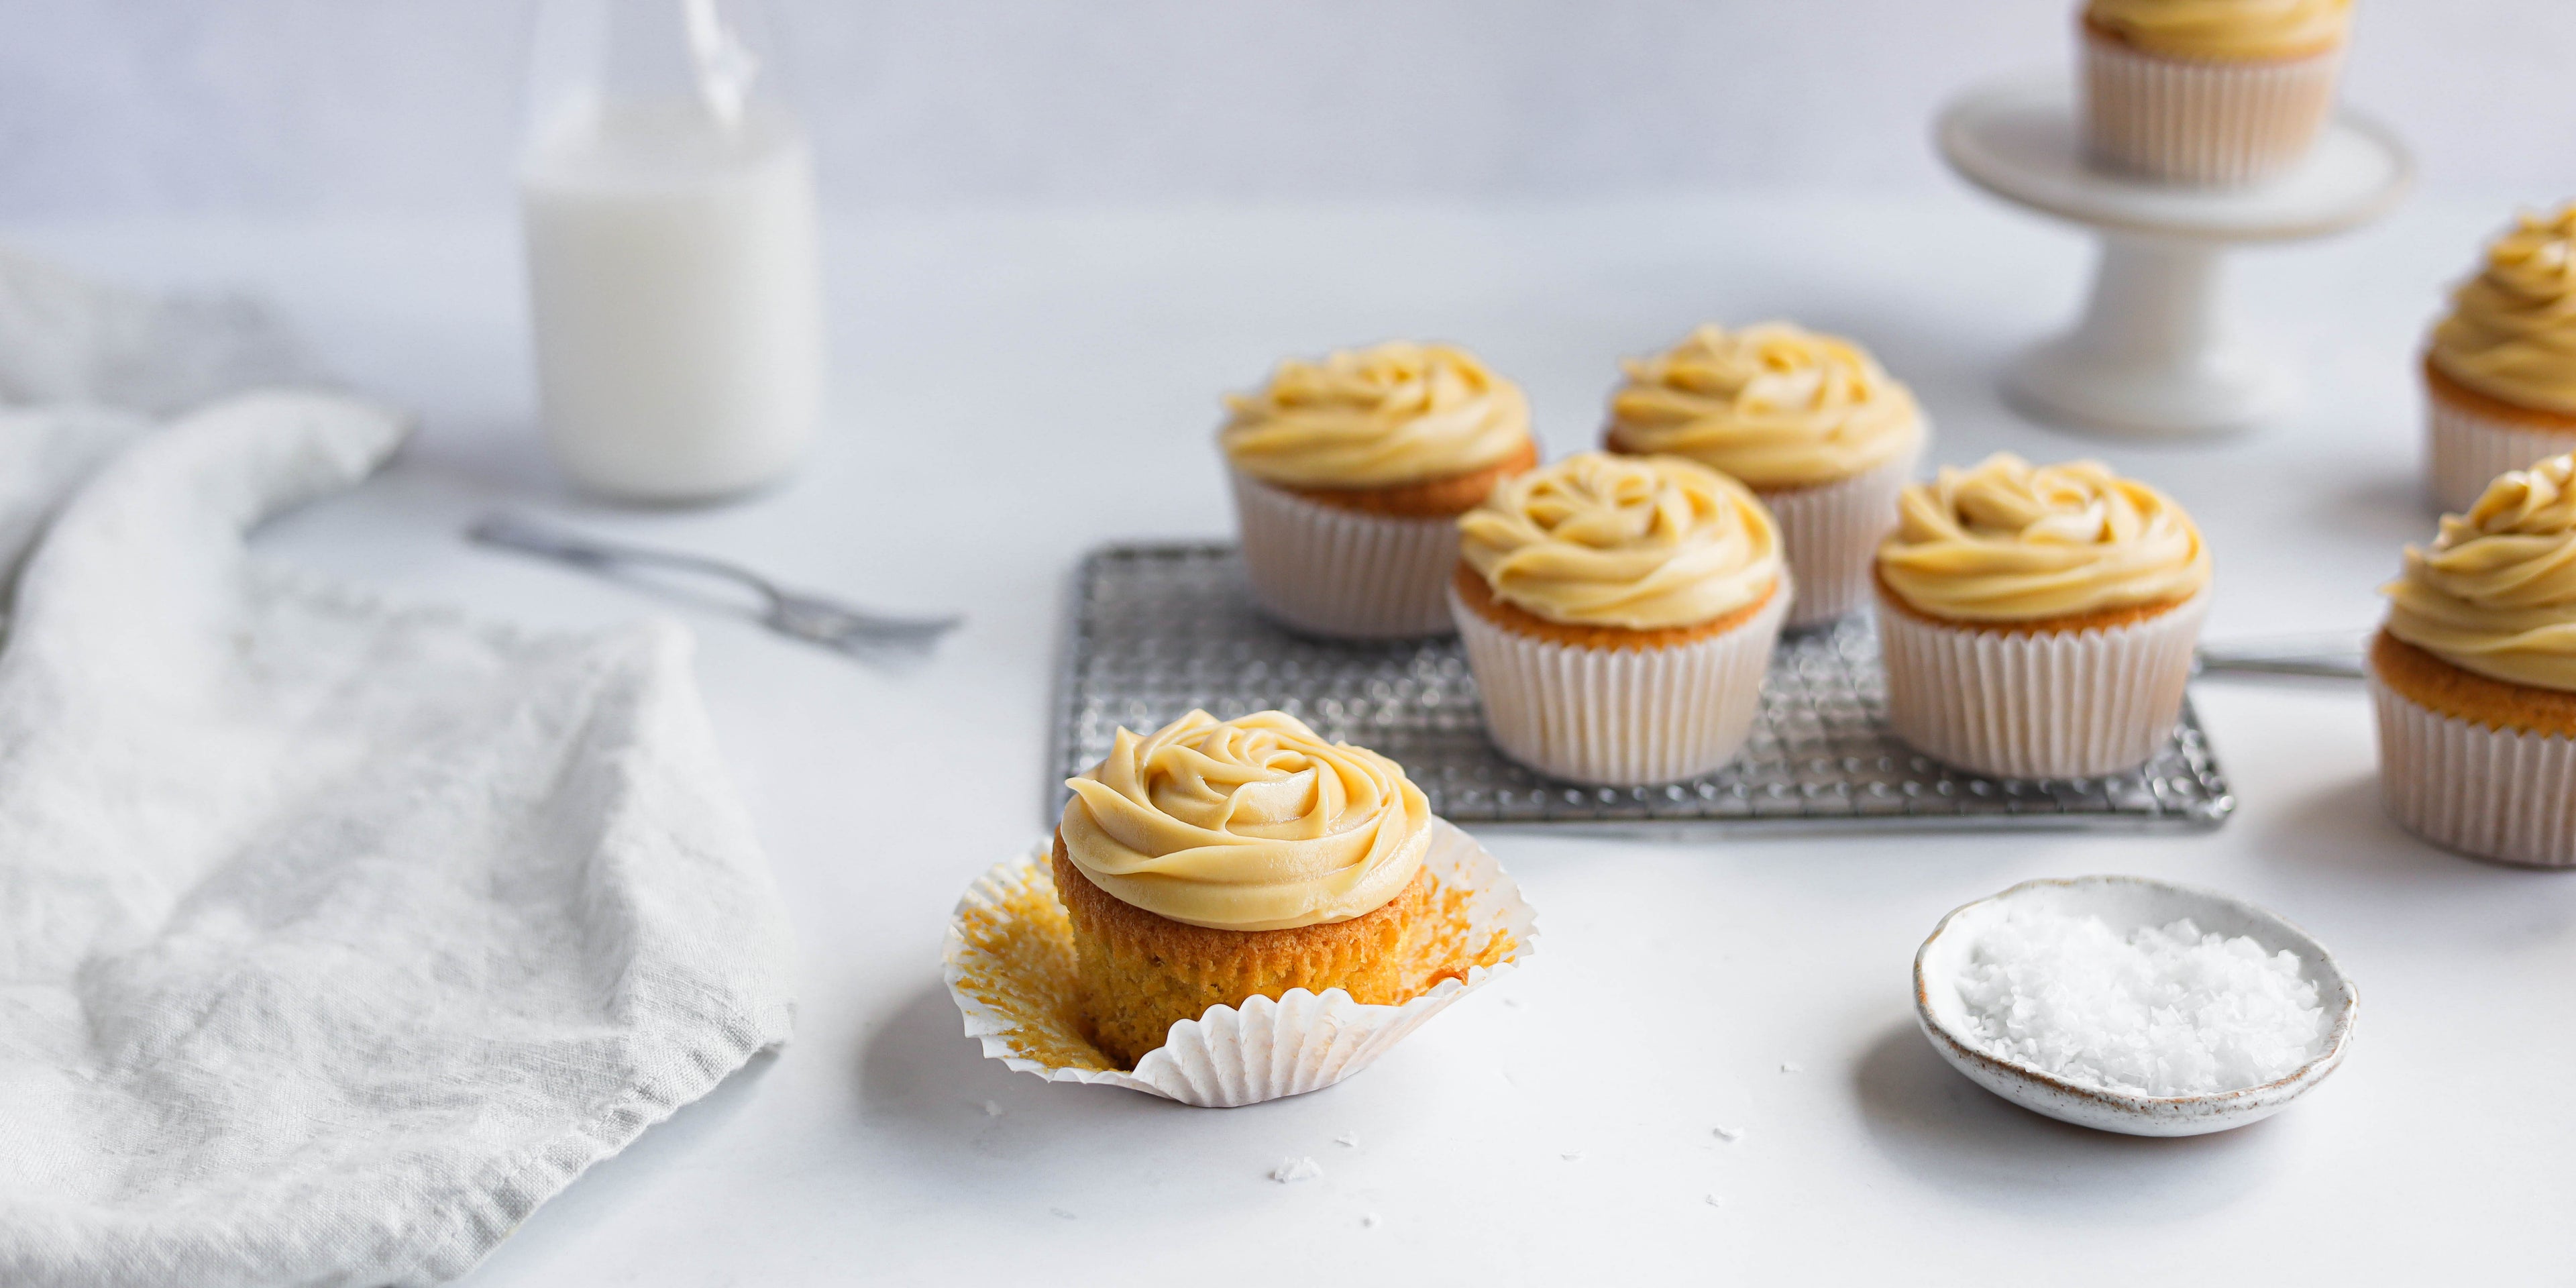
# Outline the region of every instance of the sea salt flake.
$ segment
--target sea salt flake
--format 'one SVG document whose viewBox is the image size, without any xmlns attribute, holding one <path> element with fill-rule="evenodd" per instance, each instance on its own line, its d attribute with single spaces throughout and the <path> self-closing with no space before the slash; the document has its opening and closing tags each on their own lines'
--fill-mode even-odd
<svg viewBox="0 0 2576 1288">
<path fill-rule="evenodd" d="M 1360 1144 L 1360 1135 L 1355 1129 L 1345 1132 L 1334 1138 L 1334 1142 L 1339 1145 L 1350 1148 L 1357 1148 Z"/>
<path fill-rule="evenodd" d="M 1077 1219 L 1075 1213 L 1060 1207 L 1049 1207 L 1050 1214 L 1058 1218 L 1070 1220 Z"/>
<path fill-rule="evenodd" d="M 1379 1216 L 1373 1212 L 1362 1215 L 1361 1222 L 1364 1227 L 1373 1228 L 1379 1224 L 1380 1220 Z"/>
<path fill-rule="evenodd" d="M 1282 1184 L 1294 1183 L 1319 1178 L 1324 1174 L 1324 1170 L 1313 1158 L 1300 1156 L 1281 1160 L 1269 1173 L 1269 1179 Z"/>
<path fill-rule="evenodd" d="M 982 1103 L 982 1111 L 988 1117 L 998 1117 L 1002 1115 L 1004 1109 L 995 1101 L 987 1100 Z"/>
<path fill-rule="evenodd" d="M 1583 1157 L 1582 1150 L 1565 1152 L 1561 1156 L 1564 1161 L 1575 1161 L 1579 1160 Z"/>
<path fill-rule="evenodd" d="M 1730 1143 L 1738 1141 L 1746 1134 L 1742 1128 L 1725 1126 L 1719 1126 L 1712 1129 L 1714 1135 L 1720 1140 Z"/>
<path fill-rule="evenodd" d="M 1803 1066 L 1796 1062 L 1782 1062 L 1779 1066 L 1780 1072 L 1792 1074 L 1802 1072 Z"/>
<path fill-rule="evenodd" d="M 2257 1086 L 2286 1076 L 2319 1054 L 2328 1029 L 2318 990 L 2289 951 L 2267 955 L 2251 937 L 2204 933 L 2189 919 L 2120 934 L 2097 916 L 2077 916 L 2018 906 L 1983 931 L 1956 983 L 1973 1042 L 1993 1055 L 2089 1087 L 2155 1096 L 2206 1094 Z"/>
<path fill-rule="evenodd" d="M 1709 1193 L 1703 1198 L 1706 1204 L 1713 1207 L 1722 1207 L 1725 1203 L 1719 1194 Z"/>
</svg>

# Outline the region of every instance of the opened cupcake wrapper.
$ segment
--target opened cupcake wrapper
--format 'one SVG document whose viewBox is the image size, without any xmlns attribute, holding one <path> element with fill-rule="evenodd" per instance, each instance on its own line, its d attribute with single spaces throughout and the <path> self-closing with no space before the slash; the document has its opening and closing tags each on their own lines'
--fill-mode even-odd
<svg viewBox="0 0 2576 1288">
<path fill-rule="evenodd" d="M 1360 513 L 1320 504 L 1234 470 L 1232 474 L 1246 575 L 1255 599 L 1264 611 L 1294 629 L 1322 636 L 1353 639 L 1395 639 L 1447 634 L 1451 627 L 1444 598 L 1446 581 L 1458 557 L 1457 528 L 1450 518 L 1401 518 Z"/>
<path fill-rule="evenodd" d="M 1708 638 L 1662 648 L 1628 650 L 1582 647 L 1524 635 L 1490 622 L 1451 592 L 1450 601 L 1485 708 L 1489 736 L 1506 756 L 1552 777 L 1594 785 L 1639 786 L 1691 778 L 1718 768 L 1741 752 L 1761 707 L 1761 681 L 1793 596 L 1794 583 L 1787 582 L 1744 624 Z"/>
<path fill-rule="evenodd" d="M 1164 1046 L 1148 1053 L 1132 1070 L 1120 1070 L 1083 1035 L 1070 926 L 1055 894 L 1046 842 L 989 870 L 959 899 L 943 945 L 943 976 L 964 1018 L 965 1035 L 981 1040 L 985 1056 L 1048 1081 L 1123 1087 L 1200 1107 L 1237 1107 L 1323 1089 L 1363 1070 L 1434 1014 L 1517 965 L 1536 949 L 1535 915 L 1511 877 L 1471 836 L 1436 818 L 1424 866 L 1437 887 L 1437 906 L 1447 922 L 1440 941 L 1463 964 L 1489 957 L 1399 1006 L 1360 1004 L 1338 987 L 1319 994 L 1296 988 L 1277 1000 L 1259 996 L 1174 1024 Z"/>
<path fill-rule="evenodd" d="M 2302 161 L 2332 115 L 2343 47 L 2289 59 L 2234 61 L 2177 58 L 2138 50 L 2090 29 L 2083 35 L 2086 144 L 2097 160 L 2122 170 L 2165 181 L 2210 186 L 2244 185 L 2273 177 Z"/>
<path fill-rule="evenodd" d="M 1884 601 L 1878 614 L 1891 729 L 1908 744 L 1946 763 L 1989 775 L 2018 778 L 2089 777 L 2136 768 L 2163 747 L 2178 720 L 2209 598 L 2205 591 L 2166 611 L 2133 623 L 2107 629 L 2019 634 L 1928 622 Z"/>
<path fill-rule="evenodd" d="M 2548 457 L 2576 449 L 2576 431 L 2554 431 L 2488 415 L 2450 399 L 2437 390 L 2428 390 L 2429 430 L 2429 467 L 2433 499 L 2443 513 L 2463 513 L 2470 509 L 2496 477 L 2511 470 L 2524 469 Z"/>
<path fill-rule="evenodd" d="M 1875 549 L 1896 523 L 1898 498 L 1919 456 L 1919 446 L 1887 463 L 1847 479 L 1812 487 L 1756 491 L 1781 529 L 1785 560 L 1798 590 L 1784 625 L 1792 629 L 1839 620 L 1870 600 Z"/>
<path fill-rule="evenodd" d="M 2378 731 L 2383 805 L 2395 823 L 2431 843 L 2471 857 L 2534 867 L 2576 867 L 2576 740 L 2531 732 L 2493 729 L 2432 710 L 2387 686 L 2374 675 L 2370 681 Z"/>
</svg>

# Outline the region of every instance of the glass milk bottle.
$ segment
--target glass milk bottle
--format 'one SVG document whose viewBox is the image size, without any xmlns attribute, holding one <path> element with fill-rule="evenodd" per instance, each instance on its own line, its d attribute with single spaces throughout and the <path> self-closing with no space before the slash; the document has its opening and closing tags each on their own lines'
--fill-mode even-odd
<svg viewBox="0 0 2576 1288">
<path fill-rule="evenodd" d="M 552 455 L 581 487 L 613 498 L 654 502 L 702 501 L 756 488 L 788 473 L 811 437 L 820 411 L 823 353 L 816 205 L 809 145 L 771 85 L 757 18 L 740 0 L 548 0 L 541 10 L 532 67 L 531 135 L 518 180 L 530 282 L 542 421 Z"/>
</svg>

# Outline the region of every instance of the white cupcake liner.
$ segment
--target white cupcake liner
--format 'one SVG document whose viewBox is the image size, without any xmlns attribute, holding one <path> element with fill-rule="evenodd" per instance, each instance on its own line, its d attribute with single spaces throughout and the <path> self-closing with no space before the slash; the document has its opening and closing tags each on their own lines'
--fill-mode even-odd
<svg viewBox="0 0 2576 1288">
<path fill-rule="evenodd" d="M 1245 570 L 1256 602 L 1268 614 L 1294 629 L 1315 635 L 1351 639 L 1392 639 L 1447 634 L 1451 629 L 1443 591 L 1460 549 L 1456 521 L 1449 518 L 1416 519 L 1369 515 L 1318 503 L 1232 470 Z"/>
<path fill-rule="evenodd" d="M 1898 498 L 1916 463 L 1919 447 L 1887 463 L 1847 479 L 1812 487 L 1756 491 L 1781 528 L 1785 560 L 1798 592 L 1784 626 L 1796 628 L 1831 622 L 1854 612 L 1870 599 L 1876 547 L 1898 521 Z"/>
<path fill-rule="evenodd" d="M 2427 708 L 2386 685 L 2374 673 L 2369 681 L 2376 713 L 2383 806 L 2395 823 L 2431 843 L 2471 857 L 2534 867 L 2576 867 L 2576 742 L 2565 737 L 2489 728 Z"/>
<path fill-rule="evenodd" d="M 1491 967 L 1478 966 L 1401 1005 L 1358 1004 L 1344 989 L 1290 990 L 1276 1001 L 1260 995 L 1172 1025 L 1164 1045 L 1146 1054 L 1131 1071 L 1121 1070 L 1082 1035 L 1071 931 L 1060 915 L 1034 920 L 1013 910 L 1033 898 L 1056 908 L 1048 841 L 983 873 L 956 905 L 943 945 L 943 977 L 964 1018 L 965 1035 L 981 1040 L 984 1056 L 1047 1081 L 1122 1087 L 1200 1107 L 1238 1107 L 1319 1090 L 1359 1073 L 1435 1014 L 1534 954 L 1538 937 L 1535 915 L 1512 878 L 1471 836 L 1437 818 L 1424 864 L 1436 886 L 1433 908 L 1449 908 L 1444 891 L 1464 890 L 1462 943 L 1483 944 L 1499 931 L 1513 939 L 1509 955 Z M 1013 953 L 1015 943 L 1036 951 Z"/>
<path fill-rule="evenodd" d="M 2428 388 L 2430 492 L 2442 513 L 2463 513 L 2470 509 L 2497 476 L 2576 449 L 2576 428 L 2557 431 L 2490 416 L 2451 401 L 2437 390 Z"/>
<path fill-rule="evenodd" d="M 2088 29 L 2084 32 L 2085 102 L 2083 113 L 2087 146 L 2097 162 L 2161 181 L 2206 186 L 2241 186 L 2273 177 L 2303 160 L 2332 114 L 2343 46 L 2295 59 L 2245 61 L 2184 59 L 2144 52 Z"/>
<path fill-rule="evenodd" d="M 1692 778 L 1721 767 L 1740 752 L 1761 709 L 1761 682 L 1797 585 L 1786 581 L 1748 622 L 1707 638 L 1661 648 L 1630 650 L 1581 647 L 1523 635 L 1488 621 L 1450 591 L 1450 602 L 1481 697 L 1490 738 L 1507 757 L 1547 775 L 1589 785 L 1638 786 Z"/>
<path fill-rule="evenodd" d="M 2136 768 L 2163 747 L 2178 721 L 2208 600 L 2205 592 L 2169 610 L 2136 622 L 2108 629 L 2017 634 L 1929 623 L 1883 599 L 1877 616 L 1886 676 L 1889 726 L 1902 740 L 1940 761 L 1979 773 L 2010 778 L 2092 777 Z"/>
</svg>

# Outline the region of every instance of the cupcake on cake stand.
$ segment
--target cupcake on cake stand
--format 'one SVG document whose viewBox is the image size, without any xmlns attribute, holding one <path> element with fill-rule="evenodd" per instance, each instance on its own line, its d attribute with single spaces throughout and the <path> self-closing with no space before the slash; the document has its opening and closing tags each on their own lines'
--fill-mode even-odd
<svg viewBox="0 0 2576 1288">
<path fill-rule="evenodd" d="M 2226 318 L 2222 288 L 2224 256 L 2233 247 L 2319 238 L 2368 222 L 2394 205 L 2412 183 L 2412 159 L 2391 133 L 2362 118 L 2344 113 L 2329 122 L 2304 160 L 2268 181 L 2241 187 L 2204 187 L 2158 181 L 2101 167 L 2088 154 L 2073 86 L 2063 76 L 2016 78 L 1982 85 L 1955 99 L 1940 115 L 1935 135 L 1943 159 L 1972 184 L 2019 206 L 2096 230 L 2102 244 L 2090 297 L 2074 329 L 2031 348 L 2005 372 L 2002 391 L 2017 411 L 2065 428 L 2162 437 L 2197 436 L 2245 428 L 2283 412 L 2296 394 L 2293 374 L 2241 338 Z"/>
</svg>

